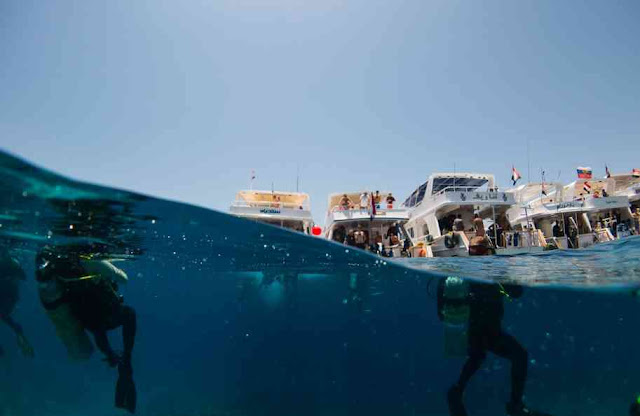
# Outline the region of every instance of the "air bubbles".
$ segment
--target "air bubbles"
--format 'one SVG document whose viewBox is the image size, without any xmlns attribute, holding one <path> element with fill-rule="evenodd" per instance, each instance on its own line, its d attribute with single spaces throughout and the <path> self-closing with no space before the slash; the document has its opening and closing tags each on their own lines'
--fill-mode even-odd
<svg viewBox="0 0 640 416">
<path fill-rule="evenodd" d="M 151 224 L 156 224 L 156 220 L 154 219 L 152 219 L 151 222 Z"/>
<path fill-rule="evenodd" d="M 74 229 L 74 225 L 72 224 L 69 225 L 69 230 L 73 230 Z"/>
</svg>

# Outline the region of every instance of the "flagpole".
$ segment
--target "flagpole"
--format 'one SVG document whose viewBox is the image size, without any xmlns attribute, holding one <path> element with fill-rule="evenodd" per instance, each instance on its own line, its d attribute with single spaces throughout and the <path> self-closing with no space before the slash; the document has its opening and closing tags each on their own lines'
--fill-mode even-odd
<svg viewBox="0 0 640 416">
<path fill-rule="evenodd" d="M 528 172 L 528 183 L 530 183 L 530 155 L 529 140 L 527 137 L 527 154 Z"/>
</svg>

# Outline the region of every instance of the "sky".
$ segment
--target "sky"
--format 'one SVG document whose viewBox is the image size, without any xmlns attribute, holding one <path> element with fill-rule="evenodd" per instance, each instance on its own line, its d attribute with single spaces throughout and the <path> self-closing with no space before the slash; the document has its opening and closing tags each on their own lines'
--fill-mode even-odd
<svg viewBox="0 0 640 416">
<path fill-rule="evenodd" d="M 391 190 L 401 201 L 433 172 L 458 171 L 494 173 L 501 187 L 508 187 L 512 164 L 523 174 L 523 180 L 539 181 L 543 169 L 548 180 L 573 181 L 577 166 L 592 166 L 596 176 L 603 176 L 605 163 L 613 173 L 626 173 L 640 164 L 640 1 L 582 1 L 338 0 L 100 1 L 0 0 L 0 148 L 69 177 L 226 211 L 239 190 L 248 188 L 252 169 L 256 171 L 255 189 L 296 190 L 296 171 L 300 173 L 300 190 L 310 194 L 315 222 L 324 223 L 328 193 L 367 189 Z"/>
</svg>

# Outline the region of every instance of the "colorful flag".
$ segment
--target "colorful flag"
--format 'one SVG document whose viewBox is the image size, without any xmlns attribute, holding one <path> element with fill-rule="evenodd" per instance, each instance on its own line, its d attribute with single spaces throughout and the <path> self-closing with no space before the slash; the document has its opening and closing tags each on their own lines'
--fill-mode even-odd
<svg viewBox="0 0 640 416">
<path fill-rule="evenodd" d="M 635 167 L 632 171 L 632 176 L 638 178 L 640 177 L 640 169 L 636 168 Z"/>
<path fill-rule="evenodd" d="M 611 176 L 611 174 L 609 170 L 607 165 L 605 165 L 605 176 L 606 178 L 610 178 Z"/>
<path fill-rule="evenodd" d="M 511 179 L 513 183 L 513 186 L 515 186 L 517 182 L 521 177 L 520 173 L 518 172 L 514 166 L 512 166 L 512 174 Z"/>
<path fill-rule="evenodd" d="M 592 177 L 592 169 L 589 167 L 578 167 L 577 170 L 578 178 L 585 179 L 591 179 Z"/>
<path fill-rule="evenodd" d="M 592 189 L 591 184 L 588 183 L 590 182 L 585 181 L 583 185 L 583 189 L 586 193 L 590 194 Z"/>
</svg>

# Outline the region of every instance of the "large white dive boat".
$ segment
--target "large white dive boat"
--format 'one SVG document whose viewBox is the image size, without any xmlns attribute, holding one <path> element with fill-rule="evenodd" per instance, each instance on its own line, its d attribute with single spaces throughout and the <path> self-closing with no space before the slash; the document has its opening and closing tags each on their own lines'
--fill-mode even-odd
<svg viewBox="0 0 640 416">
<path fill-rule="evenodd" d="M 510 224 L 516 231 L 529 230 L 542 233 L 547 244 L 557 248 L 585 248 L 599 242 L 611 241 L 618 236 L 622 237 L 629 234 L 617 225 L 632 219 L 628 199 L 624 196 L 612 196 L 606 191 L 610 181 L 602 180 L 581 179 L 563 187 L 559 183 L 545 184 L 546 196 L 541 193 L 541 184 L 527 184 L 513 190 L 519 203 L 510 209 L 507 214 Z"/>
<path fill-rule="evenodd" d="M 374 203 L 375 198 L 370 191 L 331 194 L 328 199 L 328 209 L 325 222 L 324 235 L 327 239 L 364 249 L 370 249 L 383 255 L 399 256 L 403 255 L 403 241 L 405 237 L 403 229 L 404 224 L 408 219 L 408 210 L 393 200 L 386 201 L 391 193 L 383 192 L 379 194 L 378 202 Z"/>
<path fill-rule="evenodd" d="M 236 194 L 236 198 L 230 208 L 230 213 L 236 216 L 254 220 L 310 234 L 313 226 L 313 220 L 311 212 L 309 196 L 305 193 L 292 192 L 272 191 L 243 190 Z"/>
<path fill-rule="evenodd" d="M 607 192 L 611 195 L 618 196 L 626 196 L 629 200 L 631 208 L 635 213 L 636 208 L 640 208 L 640 176 L 632 174 L 615 174 L 610 176 L 607 184 L 608 184 Z"/>
<path fill-rule="evenodd" d="M 483 235 L 492 240 L 498 251 L 504 251 L 499 242 L 496 225 L 515 201 L 513 194 L 499 191 L 496 187 L 494 176 L 490 174 L 466 173 L 437 173 L 432 175 L 409 196 L 403 205 L 410 210 L 410 218 L 405 227 L 414 246 L 426 244 L 426 257 L 468 256 L 469 240 L 477 234 L 473 229 L 474 215 L 478 214 L 485 224 L 493 225 L 493 233 Z"/>
</svg>

